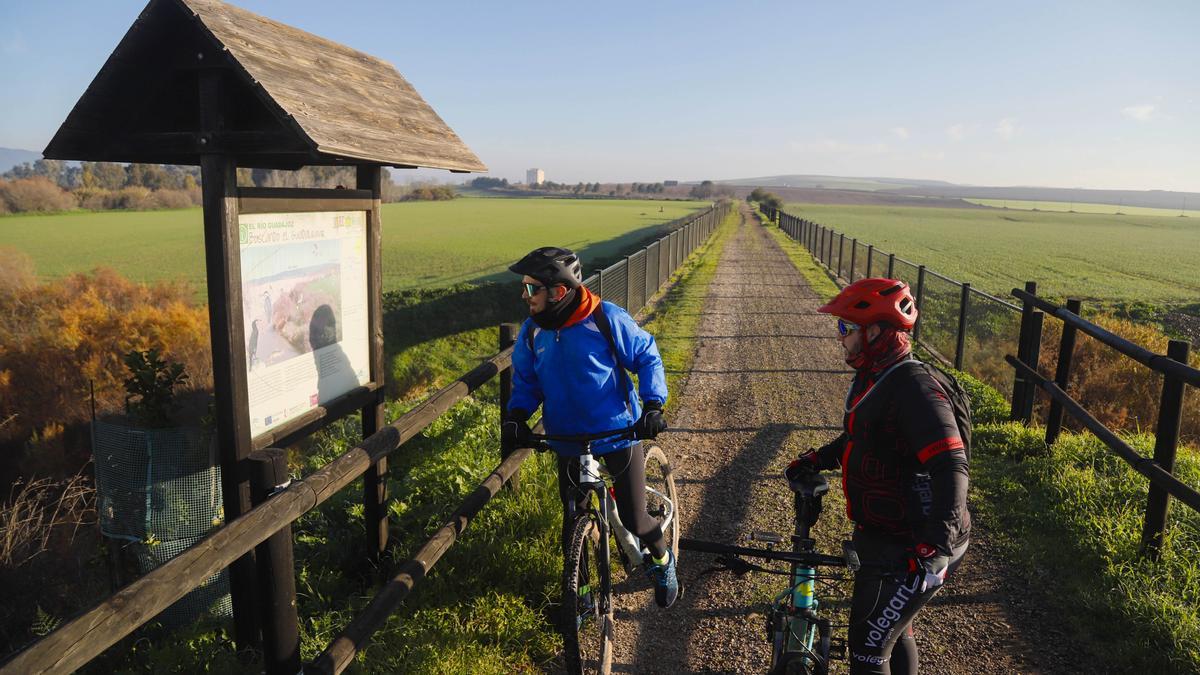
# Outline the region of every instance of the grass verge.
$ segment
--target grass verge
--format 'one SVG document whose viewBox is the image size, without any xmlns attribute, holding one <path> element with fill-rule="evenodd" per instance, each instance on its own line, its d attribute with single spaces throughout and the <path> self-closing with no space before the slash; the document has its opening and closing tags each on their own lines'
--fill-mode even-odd
<svg viewBox="0 0 1200 675">
<path fill-rule="evenodd" d="M 769 223 L 764 217 L 763 221 L 765 228 L 776 241 L 801 274 L 808 282 L 813 291 L 823 298 L 829 299 L 835 296 L 840 290 L 833 278 L 813 257 L 808 249 L 790 237 L 777 226 Z"/>
<path fill-rule="evenodd" d="M 1200 515 L 1178 504 L 1172 508 L 1162 559 L 1155 563 L 1140 555 L 1140 538 L 1149 482 L 1089 433 L 1064 432 L 1052 448 L 1044 443 L 1044 429 L 1006 422 L 1008 404 L 999 393 L 965 373 L 955 373 L 970 392 L 976 413 L 973 439 L 971 504 L 977 519 L 990 523 L 993 540 L 1029 583 L 1015 592 L 1033 593 L 1060 618 L 1068 639 L 1086 653 L 1103 654 L 1103 662 L 1114 672 L 1196 673 L 1200 668 L 1200 617 L 1195 610 L 1200 599 Z M 1188 485 L 1200 485 L 1200 460 L 1189 452 L 1178 458 L 1175 474 Z M 1132 433 L 1124 438 L 1144 456 L 1152 456 L 1153 436 Z"/>
</svg>

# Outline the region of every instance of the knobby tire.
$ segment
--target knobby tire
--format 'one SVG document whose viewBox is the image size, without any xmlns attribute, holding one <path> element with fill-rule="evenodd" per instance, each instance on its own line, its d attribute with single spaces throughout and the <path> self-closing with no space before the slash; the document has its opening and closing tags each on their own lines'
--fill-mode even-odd
<svg viewBox="0 0 1200 675">
<path fill-rule="evenodd" d="M 656 490 L 668 497 L 674 505 L 674 514 L 668 527 L 662 530 L 667 546 L 678 561 L 679 554 L 680 512 L 680 503 L 676 489 L 673 471 L 673 467 L 662 448 L 656 445 L 650 445 L 645 451 L 645 475 L 647 488 Z M 647 490 L 647 511 L 661 523 L 664 505 L 658 497 Z"/>
<path fill-rule="evenodd" d="M 613 647 L 613 621 L 611 597 L 602 598 L 602 575 L 609 575 L 608 560 L 602 560 L 600 541 L 601 530 L 596 520 L 596 514 L 589 511 L 578 516 L 573 527 L 564 567 L 563 582 L 562 630 L 567 671 L 571 673 L 610 673 Z"/>
</svg>

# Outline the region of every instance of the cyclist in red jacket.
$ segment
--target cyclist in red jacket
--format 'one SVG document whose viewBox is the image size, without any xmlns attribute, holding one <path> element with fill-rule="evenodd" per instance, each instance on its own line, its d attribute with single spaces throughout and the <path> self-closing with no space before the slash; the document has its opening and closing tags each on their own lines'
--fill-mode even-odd
<svg viewBox="0 0 1200 675">
<path fill-rule="evenodd" d="M 803 454 L 788 466 L 787 477 L 794 481 L 806 472 L 840 468 L 849 518 L 855 523 L 854 544 L 863 562 L 905 563 L 910 574 L 901 578 L 882 577 L 874 570 L 861 572 L 855 579 L 849 629 L 850 673 L 917 673 L 917 648 L 912 632 L 912 620 L 960 563 L 969 543 L 970 519 L 966 502 L 969 475 L 966 449 L 947 390 L 911 352 L 909 336 L 918 312 L 907 284 L 896 280 L 872 278 L 853 282 L 817 311 L 836 316 L 846 362 L 857 370 L 846 399 L 842 434 L 821 448 Z"/>
</svg>

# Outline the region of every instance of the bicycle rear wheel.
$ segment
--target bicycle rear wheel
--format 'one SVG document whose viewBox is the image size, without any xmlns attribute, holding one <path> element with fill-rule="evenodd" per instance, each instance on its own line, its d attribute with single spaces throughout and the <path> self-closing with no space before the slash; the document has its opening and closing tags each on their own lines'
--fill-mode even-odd
<svg viewBox="0 0 1200 675">
<path fill-rule="evenodd" d="M 567 671 L 571 673 L 599 673 L 607 675 L 611 669 L 613 633 L 611 597 L 603 592 L 608 585 L 609 563 L 602 555 L 601 538 L 602 530 L 593 511 L 579 515 L 575 522 L 564 567 L 563 586 L 562 628 Z"/>
<path fill-rule="evenodd" d="M 650 445 L 645 452 L 646 465 L 645 472 L 647 495 L 647 510 L 651 517 L 656 519 L 663 531 L 663 536 L 668 547 L 677 559 L 679 554 L 678 546 L 680 526 L 680 504 L 676 489 L 673 471 L 673 467 L 662 448 L 656 445 Z"/>
</svg>

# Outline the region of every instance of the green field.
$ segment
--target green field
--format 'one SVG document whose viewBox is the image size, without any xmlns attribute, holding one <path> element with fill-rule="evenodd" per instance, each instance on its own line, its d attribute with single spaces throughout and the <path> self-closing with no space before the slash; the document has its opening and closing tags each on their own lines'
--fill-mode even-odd
<svg viewBox="0 0 1200 675">
<path fill-rule="evenodd" d="M 1200 264 L 1195 255 L 1200 249 L 1200 219 L 1041 212 L 992 209 L 956 209 L 919 207 L 788 204 L 784 211 L 821 224 L 953 278 L 971 282 L 975 287 L 1006 297 L 1011 289 L 1029 279 L 1039 283 L 1039 291 L 1050 296 L 1069 296 L 1106 303 L 1146 302 L 1169 305 L 1194 303 L 1200 295 Z"/>
<path fill-rule="evenodd" d="M 1115 205 L 1109 204 L 1068 202 L 963 198 L 965 201 L 985 206 L 1015 210 L 1065 212 L 1072 212 L 1087 214 L 1101 214 L 1176 217 L 1182 215 L 1189 217 L 1200 217 L 1200 210 L 1187 210 Z"/>
<path fill-rule="evenodd" d="M 495 199 L 463 199 L 447 202 L 414 202 L 383 205 L 383 273 L 385 290 L 446 286 L 502 273 L 511 262 L 538 245 L 559 245 L 573 248 L 583 255 L 586 275 L 594 269 L 587 261 L 610 259 L 659 230 L 659 226 L 708 204 L 704 202 L 622 200 Z M 136 281 L 183 280 L 203 289 L 205 271 L 200 209 L 146 212 L 118 211 L 37 216 L 7 216 L 0 219 L 0 246 L 11 246 L 30 255 L 41 277 L 55 278 L 105 265 Z"/>
</svg>

